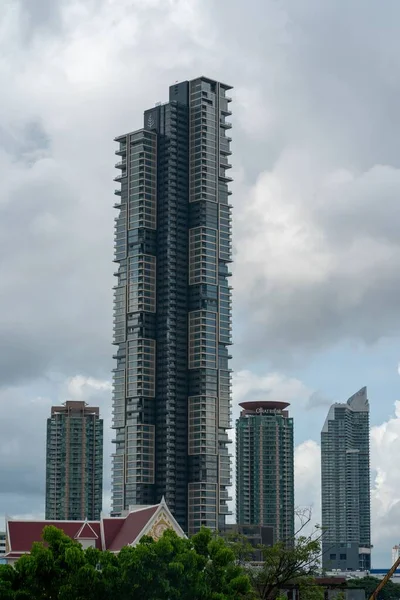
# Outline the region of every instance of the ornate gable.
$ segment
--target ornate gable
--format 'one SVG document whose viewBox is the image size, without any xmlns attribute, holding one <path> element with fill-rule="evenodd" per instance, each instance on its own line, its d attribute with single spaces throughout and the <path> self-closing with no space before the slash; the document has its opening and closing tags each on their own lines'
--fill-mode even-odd
<svg viewBox="0 0 400 600">
<path fill-rule="evenodd" d="M 163 496 L 153 517 L 149 521 L 138 537 L 135 541 L 136 542 L 144 535 L 148 535 L 157 541 L 161 538 L 164 532 L 168 529 L 175 531 L 179 537 L 186 537 L 182 529 L 170 511 Z"/>
<path fill-rule="evenodd" d="M 171 520 L 163 508 L 156 516 L 155 520 L 152 525 L 147 535 L 151 536 L 157 542 L 162 536 L 165 530 L 169 529 L 176 530 Z"/>
</svg>

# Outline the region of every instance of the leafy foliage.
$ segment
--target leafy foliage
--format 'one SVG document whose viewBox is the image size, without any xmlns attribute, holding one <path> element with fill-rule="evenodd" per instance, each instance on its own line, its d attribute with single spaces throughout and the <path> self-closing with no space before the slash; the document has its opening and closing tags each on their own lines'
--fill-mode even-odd
<svg viewBox="0 0 400 600">
<path fill-rule="evenodd" d="M 272 546 L 258 546 L 257 548 L 261 551 L 262 559 L 259 563 L 250 565 L 246 569 L 257 597 L 261 600 L 277 600 L 285 589 L 292 586 L 298 587 L 301 600 L 320 600 L 323 596 L 323 590 L 314 582 L 320 565 L 322 532 L 318 526 L 310 536 L 299 535 L 293 539 L 278 543 Z M 254 548 L 249 544 L 244 536 L 238 534 L 230 537 L 230 547 L 236 554 L 238 563 L 245 565 L 254 553 Z"/>
<path fill-rule="evenodd" d="M 374 577 L 369 576 L 361 579 L 353 579 L 348 581 L 348 588 L 360 588 L 365 590 L 365 595 L 368 599 L 380 583 L 380 580 Z M 393 583 L 392 581 L 388 581 L 382 590 L 378 593 L 378 600 L 398 600 L 400 597 L 400 584 Z"/>
<path fill-rule="evenodd" d="M 252 570 L 252 578 L 254 586 L 261 600 L 268 600 L 275 599 L 281 589 L 288 584 L 294 584 L 304 588 L 306 587 L 312 577 L 316 575 L 319 566 L 320 552 L 320 543 L 318 539 L 313 539 L 303 536 L 299 536 L 290 547 L 286 546 L 282 543 L 278 543 L 271 547 L 265 547 L 263 550 L 263 562 L 261 568 Z"/>
<path fill-rule="evenodd" d="M 236 562 L 234 553 L 224 540 L 215 537 L 205 528 L 189 540 L 180 538 L 173 531 L 166 531 L 161 539 L 155 543 L 152 538 L 144 537 L 137 546 L 123 548 L 118 555 L 90 548 L 86 550 L 55 527 L 46 527 L 43 534 L 44 543 L 35 543 L 30 554 L 19 558 L 14 568 L 8 565 L 0 565 L 0 600 L 120 600 L 237 600 L 250 598 L 251 588 L 249 577 Z"/>
</svg>

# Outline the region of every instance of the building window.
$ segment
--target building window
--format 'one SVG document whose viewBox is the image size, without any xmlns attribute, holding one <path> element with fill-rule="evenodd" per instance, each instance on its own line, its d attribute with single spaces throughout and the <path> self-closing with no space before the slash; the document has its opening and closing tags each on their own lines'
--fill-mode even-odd
<svg viewBox="0 0 400 600">
<path fill-rule="evenodd" d="M 217 368 L 217 313 L 209 311 L 193 311 L 189 313 L 189 369 L 210 368 L 214 369 Z"/>
<path fill-rule="evenodd" d="M 189 434 L 188 438 L 189 446 L 188 451 L 189 455 L 212 454 L 217 455 L 217 432 L 216 428 L 217 418 L 216 412 L 217 398 L 213 397 L 199 396 L 193 396 L 189 398 Z"/>
<path fill-rule="evenodd" d="M 189 285 L 206 284 L 217 284 L 217 230 L 204 227 L 198 227 L 189 230 Z"/>
</svg>

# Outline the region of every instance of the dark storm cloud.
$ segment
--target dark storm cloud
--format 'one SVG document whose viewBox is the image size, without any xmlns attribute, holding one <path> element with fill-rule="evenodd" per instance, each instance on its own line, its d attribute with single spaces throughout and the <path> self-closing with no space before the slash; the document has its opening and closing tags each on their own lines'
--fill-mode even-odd
<svg viewBox="0 0 400 600">
<path fill-rule="evenodd" d="M 35 36 L 46 35 L 60 35 L 65 27 L 65 13 L 74 14 L 78 17 L 79 14 L 85 14 L 86 10 L 90 11 L 94 11 L 103 4 L 103 0 L 85 0 L 84 2 L 72 0 L 17 0 L 21 13 L 21 19 L 23 30 L 26 35 L 24 42 L 32 42 Z"/>
<path fill-rule="evenodd" d="M 270 134 L 279 135 L 282 141 L 275 149 L 278 154 L 286 145 L 301 142 L 307 143 L 335 163 L 356 165 L 366 169 L 375 164 L 379 154 L 379 164 L 399 164 L 400 139 L 393 132 L 393 126 L 397 121 L 397 100 L 400 84 L 395 74 L 400 66 L 398 30 L 399 6 L 395 0 L 386 3 L 384 12 L 373 2 L 361 0 L 349 3 L 344 0 L 322 3 L 317 0 L 310 0 L 300 3 L 295 0 L 275 1 L 254 0 L 244 8 L 239 0 L 234 1 L 227 7 L 222 3 L 207 2 L 217 16 L 218 27 L 224 30 L 219 49 L 226 59 L 234 51 L 236 75 L 233 79 L 236 88 L 241 92 L 243 87 L 257 91 L 262 102 L 259 107 L 252 103 L 248 106 L 248 120 L 259 126 L 268 148 Z M 262 169 L 264 156 L 243 152 L 249 163 L 255 159 Z M 262 128 L 265 115 L 272 115 L 268 129 Z M 239 146 L 235 153 L 242 153 Z"/>
<path fill-rule="evenodd" d="M 22 160 L 25 155 L 28 161 L 32 161 L 32 152 L 36 154 L 40 152 L 45 153 L 49 148 L 49 141 L 41 125 L 36 122 L 30 122 L 25 125 L 21 131 L 17 132 L 8 127 L 0 127 L 0 146 L 6 154 L 18 160 Z"/>
<path fill-rule="evenodd" d="M 6 390 L 0 390 L 0 480 L 2 484 L 0 488 L 0 514 L 9 513 L 17 508 L 9 502 L 12 496 L 20 496 L 20 506 L 24 506 L 24 511 L 30 511 L 28 498 L 35 497 L 35 499 L 42 497 L 42 504 L 44 498 L 45 464 L 45 443 L 46 421 L 48 409 L 48 402 L 33 397 L 28 388 L 14 389 L 10 388 Z M 21 498 L 25 498 L 25 503 L 21 502 Z"/>
<path fill-rule="evenodd" d="M 42 35 L 48 33 L 57 33 L 62 27 L 62 17 L 61 12 L 64 7 L 69 3 L 68 0 L 18 0 L 21 12 L 21 18 L 25 35 L 23 41 L 24 43 L 31 42 L 35 35 Z"/>
<path fill-rule="evenodd" d="M 43 466 L 45 463 L 45 457 L 40 457 L 44 459 L 37 463 L 33 466 L 37 468 L 32 469 L 32 465 L 25 465 L 19 462 L 15 465 L 9 465 L 1 466 L 0 472 L 3 481 L 7 481 L 8 485 L 1 489 L 0 494 L 0 514 L 4 513 L 1 506 L 2 502 L 7 503 L 9 511 L 11 506 L 9 495 L 19 495 L 23 498 L 33 495 L 39 497 L 43 503 L 45 495 L 45 480 Z M 42 468 L 38 469 L 39 463 Z M 15 511 L 14 505 L 11 510 Z M 24 510 L 27 509 L 25 504 Z M 23 457 L 19 456 L 20 460 Z"/>
<path fill-rule="evenodd" d="M 245 345 L 248 361 L 265 351 L 269 359 L 281 364 L 289 364 L 293 359 L 306 361 L 309 354 L 348 339 L 360 340 L 366 344 L 374 344 L 383 337 L 398 335 L 400 330 L 398 303 L 400 295 L 400 283 L 397 273 L 400 260 L 400 243 L 397 235 L 400 225 L 399 212 L 396 207 L 400 191 L 400 172 L 388 167 L 376 167 L 372 171 L 323 191 L 317 203 L 307 202 L 301 209 L 298 220 L 294 217 L 282 232 L 282 242 L 277 241 L 278 264 L 271 267 L 267 264 L 258 263 L 264 274 L 253 279 L 249 292 L 238 307 L 241 319 L 248 310 L 248 328 L 239 340 Z M 275 241 L 279 234 L 266 226 L 259 253 L 268 257 L 268 250 L 262 246 L 271 235 Z M 302 229 L 312 224 L 310 239 L 301 235 L 297 246 L 296 237 Z M 279 273 L 280 260 L 285 274 L 281 277 Z M 246 339 L 253 342 L 247 351 Z M 258 194 L 262 197 L 263 189 L 261 184 Z M 284 195 L 283 202 L 292 200 Z M 266 338 L 272 342 L 266 347 Z"/>
<path fill-rule="evenodd" d="M 36 378 L 38 372 L 44 372 L 48 366 L 48 361 L 39 344 L 36 336 L 30 339 L 28 335 L 15 331 L 14 327 L 5 325 L 2 329 L 2 333 L 0 339 L 0 388 L 5 387 L 18 381 L 21 382 Z"/>
<path fill-rule="evenodd" d="M 400 284 L 394 279 L 394 271 L 398 262 L 398 258 L 379 272 L 369 271 L 362 283 L 350 277 L 335 275 L 323 284 L 296 286 L 281 293 L 262 284 L 251 289 L 258 301 L 249 301 L 248 308 L 261 313 L 258 322 L 248 330 L 248 336 L 254 341 L 248 361 L 267 351 L 268 358 L 281 365 L 289 364 L 294 360 L 301 363 L 306 362 L 309 355 L 343 340 L 360 340 L 369 345 L 377 342 L 383 337 L 399 335 L 400 325 L 396 308 L 400 294 Z M 273 342 L 273 347 L 265 348 L 265 333 Z M 279 313 L 279 317 L 273 316 Z"/>
<path fill-rule="evenodd" d="M 389 1 L 384 12 L 371 2 L 289 2 L 252 2 L 242 11 L 238 2 L 231 3 L 232 10 L 220 10 L 219 18 L 228 24 L 219 50 L 228 54 L 231 43 L 237 50 L 248 30 L 246 50 L 238 60 L 249 63 L 239 78 L 238 102 L 246 95 L 240 86 L 253 88 L 260 105 L 239 106 L 240 127 L 247 126 L 248 139 L 237 147 L 233 158 L 246 167 L 234 197 L 236 222 L 234 281 L 236 318 L 249 326 L 240 329 L 235 352 L 242 366 L 261 356 L 282 366 L 290 364 L 294 360 L 308 360 L 309 354 L 347 339 L 358 339 L 369 345 L 386 336 L 398 335 L 400 328 L 398 305 L 400 286 L 397 272 L 400 259 L 398 198 L 400 193 L 400 137 L 397 102 L 400 91 L 400 82 L 394 75 L 399 69 L 400 43 L 398 33 L 400 10 L 398 3 Z M 253 170 L 269 172 L 269 180 L 259 180 L 256 190 L 245 184 L 250 162 Z M 235 37 L 234 19 L 241 17 L 240 36 Z M 253 236 L 255 227 L 260 228 L 258 250 Z M 253 137 L 255 152 L 247 152 L 247 145 Z M 265 139 L 265 153 L 259 152 L 260 138 Z M 251 259 L 245 257 L 249 243 L 253 247 Z M 280 219 L 288 210 L 292 212 L 289 221 Z M 272 209 L 276 223 L 267 219 Z M 270 147 L 271 135 L 276 144 Z M 322 263 L 316 269 L 316 258 Z"/>
<path fill-rule="evenodd" d="M 317 409 L 330 406 L 334 401 L 330 398 L 326 396 L 322 393 L 318 391 L 314 391 L 310 396 L 306 405 L 306 409 Z"/>
<path fill-rule="evenodd" d="M 74 372 L 84 368 L 96 375 L 106 375 L 111 364 L 111 287 L 112 227 L 99 239 L 89 225 L 98 222 L 98 218 L 90 214 L 90 200 L 71 184 L 74 174 L 68 174 L 54 159 L 41 159 L 26 167 L 24 161 L 17 163 L 9 162 L 9 185 L 0 194 L 0 269 L 3 290 L 0 299 L 0 384 L 13 383 L 43 374 L 47 369 Z"/>
</svg>

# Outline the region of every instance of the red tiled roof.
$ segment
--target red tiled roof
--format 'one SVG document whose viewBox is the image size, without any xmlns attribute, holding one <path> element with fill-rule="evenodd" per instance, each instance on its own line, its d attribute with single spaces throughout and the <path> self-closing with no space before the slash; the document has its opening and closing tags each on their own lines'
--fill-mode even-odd
<svg viewBox="0 0 400 600">
<path fill-rule="evenodd" d="M 103 518 L 102 522 L 103 534 L 103 550 L 109 550 L 110 546 L 120 530 L 122 526 L 125 521 L 125 518 L 119 518 L 112 517 L 108 518 Z"/>
<path fill-rule="evenodd" d="M 10 520 L 8 523 L 8 528 L 10 548 L 10 553 L 21 552 L 29 552 L 34 542 L 42 541 L 42 535 L 44 527 L 51 525 L 56 527 L 61 530 L 73 540 L 85 522 L 79 521 L 14 521 Z M 96 543 L 96 548 L 101 549 L 100 534 L 100 522 L 91 522 L 91 527 L 97 536 Z M 90 539 L 94 539 L 92 534 Z"/>
<path fill-rule="evenodd" d="M 114 539 L 109 547 L 105 548 L 112 551 L 120 551 L 125 546 L 129 545 L 134 541 L 151 518 L 160 506 L 153 506 L 148 508 L 139 510 L 129 513 L 129 514 L 124 521 L 122 526 L 119 532 Z"/>
<path fill-rule="evenodd" d="M 70 539 L 83 540 L 93 540 L 97 549 L 118 552 L 125 546 L 133 543 L 158 510 L 161 505 L 157 505 L 139 509 L 130 513 L 126 517 L 114 518 L 103 518 L 101 522 L 97 521 L 17 521 L 9 520 L 7 524 L 8 532 L 9 549 L 8 558 L 15 558 L 24 553 L 29 553 L 34 542 L 42 541 L 42 535 L 44 527 L 52 525 L 63 531 Z"/>
<path fill-rule="evenodd" d="M 23 554 L 27 554 L 28 553 L 20 552 L 10 552 L 3 556 L 4 558 L 4 556 L 8 559 L 16 559 L 20 558 Z"/>
</svg>

